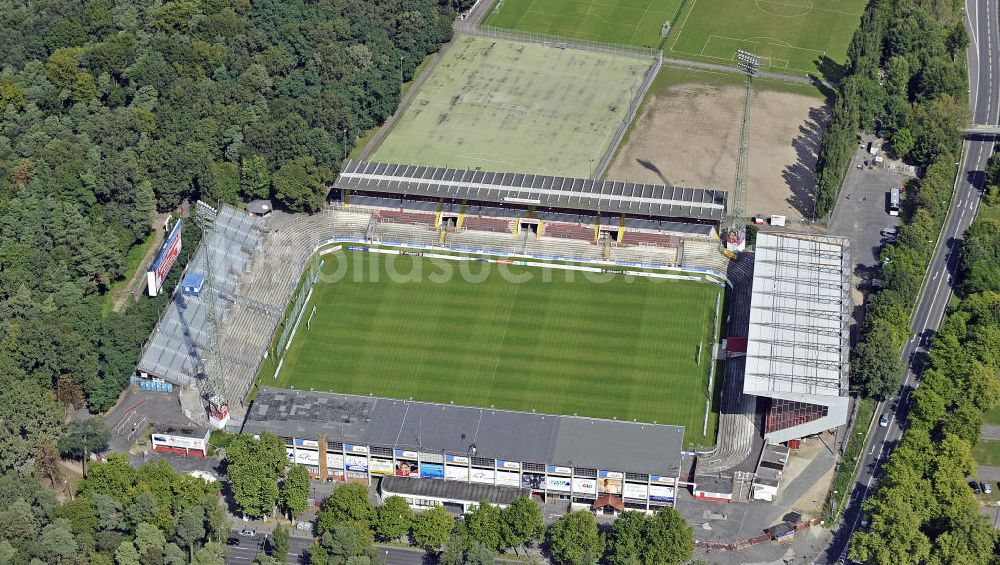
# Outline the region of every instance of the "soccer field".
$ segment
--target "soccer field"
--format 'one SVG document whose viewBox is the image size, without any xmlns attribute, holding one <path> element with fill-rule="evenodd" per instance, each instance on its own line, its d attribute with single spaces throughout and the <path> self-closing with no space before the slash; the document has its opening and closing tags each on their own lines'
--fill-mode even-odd
<svg viewBox="0 0 1000 565">
<path fill-rule="evenodd" d="M 484 25 L 557 35 L 584 40 L 654 47 L 660 46 L 662 24 L 669 19 L 673 27 L 665 46 L 666 54 L 676 58 L 726 64 L 734 62 L 736 50 L 750 51 L 762 56 L 762 69 L 793 74 L 818 73 L 820 67 L 828 67 L 825 57 L 838 65 L 845 62 L 847 48 L 865 6 L 864 0 L 522 0 L 500 0 Z"/>
<path fill-rule="evenodd" d="M 544 45 L 465 36 L 457 38 L 416 94 L 411 105 L 371 158 L 382 162 L 580 177 L 590 177 L 591 169 L 602 158 L 627 113 L 631 100 L 653 61 Z"/>
<path fill-rule="evenodd" d="M 676 19 L 683 0 L 501 0 L 484 22 L 484 25 L 598 42 L 658 48 L 662 39 L 664 21 Z"/>
<path fill-rule="evenodd" d="M 714 442 L 716 413 L 711 414 L 708 437 L 702 436 L 717 298 L 723 289 L 710 283 L 575 272 L 555 269 L 348 251 L 324 255 L 325 266 L 276 381 L 266 374 L 262 382 L 280 386 L 485 407 L 685 425 L 687 442 L 706 447 Z M 697 363 L 699 343 L 704 348 Z"/>
</svg>

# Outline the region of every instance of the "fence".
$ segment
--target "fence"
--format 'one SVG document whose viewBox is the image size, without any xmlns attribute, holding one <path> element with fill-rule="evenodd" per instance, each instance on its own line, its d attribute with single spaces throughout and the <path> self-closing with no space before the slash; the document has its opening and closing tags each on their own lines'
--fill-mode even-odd
<svg viewBox="0 0 1000 565">
<path fill-rule="evenodd" d="M 592 178 L 601 178 L 614 156 L 620 144 L 632 123 L 645 95 L 655 78 L 663 63 L 662 54 L 658 52 L 631 102 L 627 113 L 624 117 L 615 135 L 598 165 L 592 174 Z"/>
<path fill-rule="evenodd" d="M 283 328 L 278 341 L 274 344 L 273 353 L 276 363 L 282 360 L 292 333 L 311 293 L 312 288 L 318 277 L 319 267 L 318 256 L 314 255 L 308 262 L 308 272 L 304 273 L 303 277 L 297 289 L 293 291 L 295 298 L 292 308 L 283 318 Z"/>
<path fill-rule="evenodd" d="M 455 29 L 460 32 L 474 36 L 513 41 L 527 42 L 561 47 L 565 47 L 633 58 L 652 59 L 661 56 L 661 52 L 656 49 L 610 43 L 605 43 L 575 39 L 570 39 L 559 36 L 530 32 L 512 30 L 483 25 L 476 27 L 473 23 L 466 21 L 456 24 Z"/>
</svg>

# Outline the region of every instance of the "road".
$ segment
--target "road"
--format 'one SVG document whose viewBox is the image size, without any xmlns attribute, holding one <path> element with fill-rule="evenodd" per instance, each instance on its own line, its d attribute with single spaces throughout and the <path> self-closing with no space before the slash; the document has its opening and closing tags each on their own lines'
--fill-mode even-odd
<svg viewBox="0 0 1000 565">
<path fill-rule="evenodd" d="M 953 289 L 962 236 L 974 219 L 979 206 L 986 163 L 992 152 L 993 140 L 984 138 L 964 141 L 961 169 L 946 223 L 929 266 L 928 275 L 918 301 L 911 328 L 912 336 L 903 349 L 902 358 L 907 367 L 901 394 L 880 405 L 877 414 L 889 413 L 891 417 L 888 427 L 875 425 L 869 438 L 855 487 L 840 527 L 826 553 L 820 556 L 819 562 L 834 562 L 844 559 L 852 536 L 861 523 L 861 502 L 868 496 L 879 475 L 880 466 L 902 434 L 899 423 L 905 421 L 909 406 L 909 392 L 918 386 L 924 359 L 931 337 L 940 324 Z M 970 93 L 970 106 L 973 111 L 973 123 L 997 125 L 1000 108 L 1000 67 L 995 78 L 994 70 L 1000 62 L 1000 28 L 995 0 L 966 0 L 966 23 L 970 36 L 968 54 Z"/>
<path fill-rule="evenodd" d="M 227 565 L 247 565 L 252 564 L 257 556 L 266 550 L 263 534 L 259 534 L 253 537 L 243 536 L 234 530 L 230 536 L 238 538 L 241 543 L 237 546 L 229 546 L 226 558 Z M 390 565 L 421 565 L 426 562 L 426 552 L 415 548 L 409 548 L 385 546 L 377 546 L 377 553 L 384 563 Z M 288 564 L 307 563 L 307 550 L 312 544 L 312 538 L 292 537 L 289 542 Z"/>
</svg>

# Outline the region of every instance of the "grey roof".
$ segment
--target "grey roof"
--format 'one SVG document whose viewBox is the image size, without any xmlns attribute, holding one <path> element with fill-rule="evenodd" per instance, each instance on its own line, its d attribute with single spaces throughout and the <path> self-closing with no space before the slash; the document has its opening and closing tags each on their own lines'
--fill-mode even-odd
<svg viewBox="0 0 1000 565">
<path fill-rule="evenodd" d="M 800 234 L 759 233 L 756 240 L 744 387 L 744 393 L 768 396 L 772 393 L 790 393 L 836 397 L 847 393 L 846 371 L 849 347 L 850 274 L 849 243 L 846 238 Z"/>
<path fill-rule="evenodd" d="M 247 203 L 247 211 L 253 214 L 265 215 L 273 211 L 273 206 L 271 200 L 259 199 L 258 200 L 254 200 Z"/>
<path fill-rule="evenodd" d="M 498 486 L 457 481 L 447 481 L 406 477 L 385 476 L 380 479 L 379 487 L 380 493 L 389 494 L 412 495 L 465 501 L 478 502 L 485 499 L 493 504 L 506 505 L 519 498 L 531 496 L 531 489 L 502 486 Z"/>
<path fill-rule="evenodd" d="M 188 422 L 180 423 L 174 422 L 170 423 L 157 424 L 154 428 L 154 433 L 172 435 L 203 438 L 210 433 L 208 429 L 193 422 Z"/>
<path fill-rule="evenodd" d="M 146 344 L 137 366 L 139 370 L 183 386 L 190 385 L 203 369 L 203 349 L 209 344 L 205 324 L 208 295 L 205 289 L 197 296 L 175 293 Z M 204 273 L 204 255 L 206 246 L 211 248 L 210 258 L 212 263 L 212 291 L 215 297 L 216 320 L 220 321 L 224 319 L 237 295 L 241 274 L 249 267 L 252 254 L 260 239 L 256 228 L 261 220 L 227 205 L 218 211 L 212 233 L 204 238 L 186 268 L 188 273 Z"/>
<path fill-rule="evenodd" d="M 467 199 L 472 201 L 519 205 L 532 205 L 559 209 L 617 213 L 668 218 L 687 218 L 721 221 L 726 213 L 727 192 L 723 191 L 617 181 L 562 177 L 517 173 L 491 172 L 349 160 L 334 182 L 334 188 L 388 194 L 402 194 L 435 198 Z"/>
<path fill-rule="evenodd" d="M 427 452 L 468 455 L 474 445 L 477 456 L 504 460 L 605 469 L 639 473 L 673 475 L 680 459 L 684 428 L 677 426 L 530 413 L 318 392 L 300 391 L 263 387 L 248 411 L 243 427 L 245 433 L 269 432 L 286 437 L 317 439 L 322 435 L 333 441 Z"/>
</svg>

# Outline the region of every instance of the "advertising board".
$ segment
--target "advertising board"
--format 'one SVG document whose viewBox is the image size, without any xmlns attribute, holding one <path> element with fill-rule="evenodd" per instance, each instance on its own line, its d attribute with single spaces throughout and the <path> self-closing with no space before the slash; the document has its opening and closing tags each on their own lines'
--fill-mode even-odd
<svg viewBox="0 0 1000 565">
<path fill-rule="evenodd" d="M 416 460 L 397 460 L 396 462 L 394 475 L 398 476 L 419 477 L 419 472 L 418 465 Z"/>
<path fill-rule="evenodd" d="M 305 447 L 318 448 L 318 441 L 313 440 L 299 439 L 297 438 L 293 440 L 296 447 Z"/>
<path fill-rule="evenodd" d="M 666 502 L 672 502 L 674 499 L 674 488 L 655 484 L 649 486 L 649 499 L 653 501 Z"/>
<path fill-rule="evenodd" d="M 542 489 L 544 484 L 545 484 L 544 475 L 535 473 L 528 473 L 526 472 L 522 474 L 521 481 L 523 487 L 535 489 Z"/>
<path fill-rule="evenodd" d="M 546 477 L 546 489 L 548 490 L 564 492 L 570 492 L 572 487 L 572 481 L 569 477 L 550 476 L 552 475 Z"/>
<path fill-rule="evenodd" d="M 370 465 L 370 473 L 375 474 L 392 475 L 394 471 L 394 468 L 392 460 L 385 459 L 371 458 L 369 463 Z"/>
<path fill-rule="evenodd" d="M 495 480 L 495 470 L 489 469 L 473 468 L 470 473 L 470 481 L 475 483 L 494 484 Z"/>
<path fill-rule="evenodd" d="M 599 471 L 598 487 L 600 493 L 615 494 L 620 495 L 622 491 L 622 486 L 624 474 L 619 472 Z"/>
<path fill-rule="evenodd" d="M 568 475 L 572 474 L 572 470 L 570 467 L 550 465 L 547 468 L 547 472 L 551 474 L 557 474 Z"/>
<path fill-rule="evenodd" d="M 165 434 L 152 434 L 152 438 L 154 445 L 159 445 L 179 448 L 205 450 L 205 440 L 201 438 L 188 437 Z"/>
<path fill-rule="evenodd" d="M 301 464 L 309 466 L 319 466 L 319 459 L 318 452 L 315 451 L 298 449 L 296 450 L 294 462 L 298 464 Z"/>
<path fill-rule="evenodd" d="M 574 493 L 579 493 L 595 495 L 596 493 L 596 480 L 591 478 L 584 478 L 574 477 L 572 480 L 572 489 Z"/>
<path fill-rule="evenodd" d="M 624 483 L 623 496 L 627 498 L 641 499 L 643 500 L 647 499 L 648 493 L 647 484 L 628 483 Z"/>
<path fill-rule="evenodd" d="M 337 453 L 327 453 L 327 464 L 329 468 L 344 469 L 344 455 Z"/>
<path fill-rule="evenodd" d="M 345 458 L 346 469 L 350 471 L 367 473 L 368 469 L 368 457 L 352 455 L 346 455 Z"/>
<path fill-rule="evenodd" d="M 515 470 L 520 470 L 521 466 L 520 462 L 514 461 L 510 461 L 498 460 L 496 463 L 498 468 L 501 468 Z"/>
<path fill-rule="evenodd" d="M 469 479 L 469 469 L 466 467 L 461 467 L 449 465 L 445 465 L 445 478 L 449 480 L 468 481 Z"/>
<path fill-rule="evenodd" d="M 465 456 L 445 455 L 445 462 L 466 465 L 469 463 L 469 458 Z"/>
<path fill-rule="evenodd" d="M 496 473 L 496 484 L 506 486 L 521 487 L 521 482 L 519 473 L 515 471 L 498 470 Z"/>
<path fill-rule="evenodd" d="M 183 220 L 178 220 L 170 232 L 163 246 L 151 265 L 147 273 L 147 289 L 149 297 L 155 297 L 160 293 L 164 281 L 171 268 L 176 261 L 182 248 L 181 241 L 181 236 Z"/>
<path fill-rule="evenodd" d="M 444 465 L 439 463 L 430 463 L 424 462 L 420 464 L 419 475 L 422 478 L 444 479 Z"/>
</svg>

